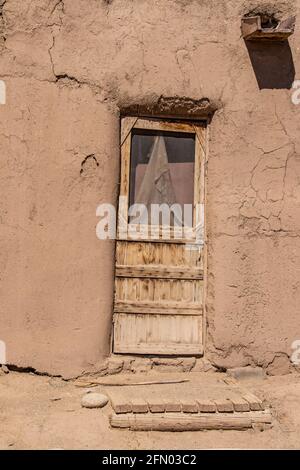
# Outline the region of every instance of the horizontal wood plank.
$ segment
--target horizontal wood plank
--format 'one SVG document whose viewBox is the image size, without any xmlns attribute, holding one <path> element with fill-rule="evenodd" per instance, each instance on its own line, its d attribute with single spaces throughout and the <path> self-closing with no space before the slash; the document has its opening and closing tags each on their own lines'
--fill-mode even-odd
<svg viewBox="0 0 300 470">
<path fill-rule="evenodd" d="M 132 414 L 118 415 L 114 414 L 110 416 L 110 423 L 112 427 L 124 428 L 128 428 L 132 430 L 149 431 L 195 431 L 204 429 L 211 430 L 232 430 L 249 429 L 255 424 L 272 424 L 272 418 L 271 413 L 269 412 L 256 412 L 224 414 L 195 414 L 173 413 L 164 413 L 154 415 L 150 413 L 138 415 Z"/>
<path fill-rule="evenodd" d="M 154 354 L 157 355 L 177 355 L 184 356 L 203 355 L 203 346 L 199 345 L 179 344 L 176 346 L 172 346 L 168 344 L 156 343 L 147 343 L 139 345 L 135 343 L 131 344 L 125 344 L 122 342 L 114 341 L 114 352 L 118 354 L 127 354 L 150 355 Z"/>
<path fill-rule="evenodd" d="M 116 265 L 116 270 L 115 275 L 118 277 L 125 277 L 148 278 L 175 279 L 187 279 L 185 280 L 194 279 L 203 280 L 203 269 L 195 267 L 175 266 L 144 265 Z"/>
<path fill-rule="evenodd" d="M 199 355 L 203 354 L 202 339 L 203 318 L 202 315 L 179 315 L 165 314 L 161 315 L 153 314 L 121 313 L 114 313 L 114 352 L 119 353 L 146 354 Z"/>
<path fill-rule="evenodd" d="M 148 302 L 134 301 L 136 302 L 128 301 L 116 301 L 114 307 L 114 313 L 129 313 L 144 314 L 177 315 L 202 315 L 203 311 L 202 305 L 190 303 L 191 304 L 187 304 L 179 302 Z"/>
<path fill-rule="evenodd" d="M 171 244 L 135 241 L 118 241 L 116 249 L 116 265 L 148 265 L 179 266 L 187 268 L 192 267 L 203 268 L 203 247 L 199 245 L 191 245 L 187 246 L 183 244 L 169 243 Z"/>
<path fill-rule="evenodd" d="M 201 127 L 205 128 L 205 124 L 189 124 L 185 122 L 175 121 L 177 122 L 171 121 L 161 120 L 149 119 L 145 119 L 139 118 L 134 125 L 134 129 L 156 130 L 158 131 L 177 132 L 195 133 L 195 127 Z"/>
<path fill-rule="evenodd" d="M 154 302 L 159 303 L 170 302 L 174 303 L 178 302 L 186 304 L 196 304 L 196 306 L 203 305 L 203 281 L 195 280 L 162 279 L 154 278 L 131 278 L 117 277 L 115 281 L 115 301 L 144 302 Z"/>
</svg>

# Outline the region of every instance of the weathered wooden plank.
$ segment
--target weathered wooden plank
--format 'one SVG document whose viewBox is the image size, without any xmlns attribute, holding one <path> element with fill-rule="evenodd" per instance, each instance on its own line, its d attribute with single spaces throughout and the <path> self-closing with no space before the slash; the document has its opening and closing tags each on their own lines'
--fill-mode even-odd
<svg viewBox="0 0 300 470">
<path fill-rule="evenodd" d="M 115 275 L 118 277 L 125 277 L 148 278 L 178 279 L 187 279 L 185 280 L 194 279 L 203 280 L 203 270 L 198 268 L 189 268 L 182 266 L 168 266 L 134 265 L 117 265 Z"/>
<path fill-rule="evenodd" d="M 255 424 L 271 424 L 272 420 L 270 412 L 248 412 L 250 413 L 214 414 L 196 414 L 174 413 L 154 414 L 128 415 L 118 415 L 114 414 L 110 416 L 110 426 L 118 428 L 128 428 L 137 431 L 196 431 L 205 429 L 208 430 L 234 430 L 249 429 Z"/>
<path fill-rule="evenodd" d="M 161 120 L 149 119 L 145 119 L 139 118 L 136 122 L 134 126 L 135 129 L 141 129 L 174 132 L 185 132 L 190 134 L 195 132 L 196 126 L 192 126 L 184 122 L 178 122 Z M 204 122 L 201 126 L 204 127 Z"/>
<path fill-rule="evenodd" d="M 157 343 L 150 343 L 138 344 L 134 343 L 130 344 L 126 344 L 123 342 L 114 341 L 114 352 L 118 354 L 123 354 L 156 355 L 178 355 L 182 356 L 199 355 L 203 355 L 203 347 L 199 342 L 199 345 L 189 345 L 184 343 L 177 346 L 167 344 Z"/>
<path fill-rule="evenodd" d="M 185 244 L 177 243 L 170 243 L 154 242 L 150 241 L 146 242 L 142 241 L 136 241 L 121 240 L 117 241 L 116 262 L 117 265 L 162 265 L 166 266 L 170 265 L 175 266 L 196 267 L 203 268 L 203 246 L 199 245 L 195 245 L 192 250 L 188 249 Z"/>
<path fill-rule="evenodd" d="M 121 122 L 121 147 L 125 141 L 130 134 L 132 129 L 137 121 L 139 119 L 136 117 L 131 117 L 127 116 L 129 117 L 124 117 Z"/>
<path fill-rule="evenodd" d="M 169 296 L 168 300 L 172 302 L 182 302 L 184 294 L 186 299 L 186 303 L 194 303 L 198 305 L 203 305 L 203 282 L 198 280 L 159 279 L 151 278 L 139 278 L 140 290 L 140 300 L 143 301 L 160 302 L 162 299 L 162 293 L 167 292 Z M 115 300 L 126 301 L 134 300 L 129 296 L 136 278 L 126 278 L 120 277 L 115 279 Z"/>
<path fill-rule="evenodd" d="M 116 300 L 114 307 L 114 312 L 117 313 L 144 314 L 167 315 L 173 314 L 174 315 L 202 315 L 203 311 L 202 305 L 192 304 L 193 303 L 188 304 L 179 302 L 170 302 L 166 301 L 156 302 L 128 301 L 130 300 L 122 301 Z"/>
<path fill-rule="evenodd" d="M 192 242 L 195 238 L 195 232 L 193 227 L 186 227 L 167 225 L 160 225 L 162 226 L 155 225 L 128 223 L 128 241 L 138 241 L 145 240 L 151 243 L 157 241 L 163 243 L 167 242 L 179 244 L 183 242 L 188 241 Z"/>
<path fill-rule="evenodd" d="M 149 354 L 156 355 L 178 355 L 182 356 L 199 355 L 203 354 L 203 346 L 199 344 L 199 345 L 178 344 L 177 346 L 168 344 L 156 343 L 145 343 L 141 344 L 120 342 L 117 341 L 113 344 L 115 345 L 114 350 L 116 353 L 123 354 L 134 354 L 145 355 Z"/>
<path fill-rule="evenodd" d="M 201 149 L 202 154 L 204 154 L 205 156 L 206 150 L 206 134 L 205 127 L 195 126 L 193 126 L 193 128 L 197 136 L 198 141 Z"/>
<path fill-rule="evenodd" d="M 189 316 L 181 315 L 159 315 L 151 314 L 147 315 L 124 313 L 114 313 L 114 351 L 118 353 L 155 354 L 176 354 L 181 355 L 202 354 L 203 350 L 202 345 L 202 315 Z"/>
<path fill-rule="evenodd" d="M 110 387 L 122 387 L 133 386 L 156 385 L 162 385 L 180 384 L 185 383 L 191 381 L 188 379 L 167 379 L 147 380 L 141 380 L 132 378 L 128 379 L 128 377 L 122 375 L 118 377 L 114 376 L 103 377 L 97 378 L 84 379 L 84 378 L 76 380 L 75 385 L 79 387 L 85 387 L 94 386 L 98 385 Z M 123 396 L 121 400 L 123 403 Z"/>
<path fill-rule="evenodd" d="M 128 216 L 129 190 L 130 161 L 131 138 L 127 137 L 123 143 L 121 150 L 121 166 L 120 189 L 120 202 L 118 212 L 118 237 L 123 238 L 127 236 Z"/>
</svg>

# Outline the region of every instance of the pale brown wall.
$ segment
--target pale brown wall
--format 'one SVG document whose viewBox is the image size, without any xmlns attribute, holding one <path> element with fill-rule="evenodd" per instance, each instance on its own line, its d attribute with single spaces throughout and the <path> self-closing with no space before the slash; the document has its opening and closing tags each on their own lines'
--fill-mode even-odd
<svg viewBox="0 0 300 470">
<path fill-rule="evenodd" d="M 300 339 L 299 290 L 300 108 L 291 103 L 291 89 L 259 89 L 245 44 L 240 38 L 240 17 L 252 7 L 266 2 L 207 0 L 14 0 L 0 1 L 4 6 L 0 26 L 6 39 L 0 43 L 0 76 L 7 84 L 7 105 L 0 105 L 0 338 L 6 342 L 8 363 L 70 377 L 91 368 L 108 354 L 112 304 L 114 244 L 97 240 L 95 233 L 97 205 L 102 202 L 115 202 L 118 190 L 119 155 L 118 148 L 120 110 L 136 105 L 153 105 L 162 97 L 186 97 L 196 100 L 209 99 L 216 111 L 211 124 L 207 181 L 208 279 L 207 312 L 207 356 L 220 366 L 270 363 L 276 353 L 290 354 L 291 341 Z M 297 78 L 300 74 L 299 40 L 300 27 L 297 23 L 295 36 L 290 40 Z M 295 11 L 300 1 L 272 2 L 285 14 Z M 272 51 L 272 65 L 283 70 L 287 57 L 283 51 L 281 62 Z"/>
</svg>

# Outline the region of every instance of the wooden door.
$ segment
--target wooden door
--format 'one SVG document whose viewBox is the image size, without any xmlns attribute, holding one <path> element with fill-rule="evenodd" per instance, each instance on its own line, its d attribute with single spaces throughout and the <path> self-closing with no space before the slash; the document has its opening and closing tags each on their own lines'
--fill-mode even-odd
<svg viewBox="0 0 300 470">
<path fill-rule="evenodd" d="M 206 139 L 206 131 L 205 124 L 190 124 L 128 117 L 122 120 L 121 137 L 121 176 L 118 221 L 118 236 L 116 250 L 113 347 L 114 353 L 123 353 L 153 355 L 201 355 L 203 351 L 203 299 L 204 245 L 203 228 L 205 143 Z M 157 225 L 149 218 L 143 218 L 138 227 L 129 207 L 133 204 L 139 204 L 143 198 L 148 201 L 152 199 L 163 204 L 163 197 L 170 203 L 176 201 L 184 210 L 191 201 L 192 209 L 192 218 L 183 231 L 180 225 L 159 219 Z M 159 150 L 155 155 L 155 144 Z"/>
</svg>

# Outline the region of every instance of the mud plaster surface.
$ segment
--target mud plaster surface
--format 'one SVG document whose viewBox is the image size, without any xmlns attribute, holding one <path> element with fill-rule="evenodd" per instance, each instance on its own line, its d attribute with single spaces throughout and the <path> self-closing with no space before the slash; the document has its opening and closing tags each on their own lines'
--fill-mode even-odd
<svg viewBox="0 0 300 470">
<path fill-rule="evenodd" d="M 255 8 L 274 9 L 281 17 L 299 11 L 300 1 L 264 2 L 206 0 L 114 0 L 110 2 L 99 0 L 0 0 L 0 74 L 7 86 L 7 104 L 0 107 L 0 338 L 6 342 L 8 363 L 66 376 L 79 374 L 102 362 L 109 352 L 113 285 L 114 242 L 98 241 L 95 234 L 97 204 L 117 201 L 119 170 L 119 116 L 126 110 L 145 110 L 189 117 L 203 116 L 203 112 L 215 112 L 210 127 L 209 156 L 207 167 L 207 202 L 206 211 L 208 255 L 207 291 L 207 333 L 206 356 L 218 366 L 229 367 L 251 364 L 268 365 L 279 354 L 288 359 L 293 341 L 300 338 L 299 303 L 300 156 L 299 107 L 292 104 L 290 87 L 260 88 L 246 47 L 240 36 L 240 17 Z M 299 76 L 299 23 L 289 42 L 295 69 L 295 77 Z M 293 71 L 284 54 L 280 55 L 274 67 L 290 80 Z"/>
<path fill-rule="evenodd" d="M 273 428 L 262 433 L 253 430 L 243 431 L 222 431 L 171 433 L 167 432 L 136 432 L 112 429 L 109 426 L 110 404 L 103 409 L 86 409 L 81 407 L 81 398 L 87 390 L 77 388 L 71 383 L 55 378 L 10 372 L 8 375 L 0 377 L 0 414 L 1 422 L 0 449 L 171 449 L 214 449 L 218 448 L 299 449 L 300 421 L 299 408 L 300 390 L 299 377 L 293 374 L 288 377 L 274 377 L 259 381 L 254 380 L 243 384 L 248 390 L 271 403 L 274 422 Z M 106 393 L 105 387 L 91 389 Z M 218 374 L 222 380 L 224 375 Z"/>
</svg>

